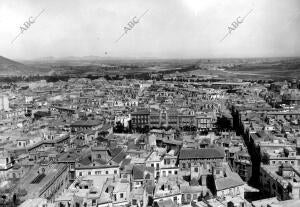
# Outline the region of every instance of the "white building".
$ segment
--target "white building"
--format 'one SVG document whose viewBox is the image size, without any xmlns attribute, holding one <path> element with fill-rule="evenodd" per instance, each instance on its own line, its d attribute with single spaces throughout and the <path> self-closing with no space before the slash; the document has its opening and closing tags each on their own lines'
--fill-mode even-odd
<svg viewBox="0 0 300 207">
<path fill-rule="evenodd" d="M 8 96 L 2 95 L 0 95 L 0 112 L 1 110 L 8 111 L 9 109 L 9 103 Z"/>
</svg>

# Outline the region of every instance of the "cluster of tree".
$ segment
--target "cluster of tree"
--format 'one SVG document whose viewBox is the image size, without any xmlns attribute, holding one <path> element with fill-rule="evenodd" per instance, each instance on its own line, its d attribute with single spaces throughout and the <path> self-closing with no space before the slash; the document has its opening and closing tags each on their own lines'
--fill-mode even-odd
<svg viewBox="0 0 300 207">
<path fill-rule="evenodd" d="M 208 200 L 212 198 L 212 195 L 209 194 L 209 192 L 206 192 L 206 194 L 204 196 L 202 191 L 201 193 L 198 197 L 198 201 Z"/>
<path fill-rule="evenodd" d="M 104 76 L 101 74 L 82 74 L 84 73 L 75 74 L 71 71 L 72 73 L 68 74 L 68 71 L 63 74 L 57 74 L 55 73 L 51 75 L 42 75 L 38 74 L 25 76 L 14 76 L 0 77 L 0 82 L 9 83 L 19 82 L 22 81 L 29 82 L 34 81 L 45 80 L 48 82 L 69 81 L 67 80 L 75 75 L 78 79 L 82 77 L 87 78 L 91 80 L 97 79 Z M 121 80 L 125 78 L 128 79 L 132 79 L 149 80 L 153 79 L 158 80 L 163 80 L 163 74 L 170 74 L 176 72 L 183 72 L 192 71 L 196 69 L 196 66 L 192 65 L 194 66 L 188 66 L 184 68 L 164 71 L 162 71 L 160 75 L 154 78 L 151 75 L 151 73 L 145 72 L 138 73 L 134 72 L 129 73 L 121 75 L 117 74 L 109 74 L 109 72 L 103 77 L 107 80 Z M 196 82 L 217 81 L 216 79 L 209 80 L 209 79 L 204 80 L 200 79 L 196 79 L 198 80 L 191 80 L 189 81 Z M 178 81 L 184 82 L 189 80 L 183 78 L 176 81 Z M 69 70 L 76 70 L 75 68 L 71 67 L 70 66 Z M 167 80 L 172 81 L 172 79 L 164 79 Z"/>
<path fill-rule="evenodd" d="M 171 129 L 174 129 L 170 126 L 166 127 L 162 126 L 158 127 L 151 127 L 148 125 L 143 126 L 145 127 L 139 127 L 139 126 L 135 128 L 132 127 L 131 122 L 129 122 L 129 126 L 128 127 L 124 127 L 124 126 L 119 120 L 115 125 L 113 129 L 114 132 L 117 133 L 131 133 L 135 132 L 140 133 L 148 133 L 150 130 L 155 129 L 163 130 L 167 131 Z M 185 129 L 189 129 L 186 131 L 192 131 L 192 130 L 196 131 L 196 127 L 194 126 L 193 125 L 190 129 L 189 126 Z"/>
<path fill-rule="evenodd" d="M 179 128 L 183 131 L 189 131 L 193 132 L 197 131 L 197 127 L 193 125 L 186 125 L 182 127 Z"/>
<path fill-rule="evenodd" d="M 198 66 L 194 65 L 189 65 L 191 66 L 186 66 L 182 68 L 174 69 L 167 70 L 163 71 L 160 72 L 163 74 L 171 74 L 177 72 L 186 72 L 193 71 L 199 69 Z"/>
<path fill-rule="evenodd" d="M 20 76 L 14 76 L 4 77 L 0 77 L 0 82 L 11 83 L 19 82 L 22 81 L 29 82 L 36 81 L 45 80 L 48 82 L 56 82 L 61 80 L 62 81 L 66 81 L 71 77 L 68 75 L 51 75 L 53 76 L 47 75 L 42 75 L 36 74 L 38 75 Z"/>
<path fill-rule="evenodd" d="M 149 132 L 150 131 L 150 127 L 147 125 L 143 127 L 138 127 L 134 130 L 138 133 L 143 133 L 144 134 Z"/>
<path fill-rule="evenodd" d="M 261 162 L 265 165 L 269 165 L 270 164 L 269 157 L 266 153 L 263 153 L 262 157 L 261 158 Z"/>
<path fill-rule="evenodd" d="M 151 78 L 150 74 L 145 72 L 141 73 L 131 73 L 120 75 L 117 74 L 116 76 L 115 74 L 113 75 L 107 74 L 103 77 L 107 80 L 121 80 L 125 78 L 128 79 L 135 79 L 146 80 L 150 80 Z"/>
<path fill-rule="evenodd" d="M 34 113 L 34 119 L 37 120 L 43 117 L 46 117 L 51 115 L 51 112 L 49 111 L 38 111 Z M 26 113 L 25 117 L 27 115 Z"/>
<path fill-rule="evenodd" d="M 129 125 L 128 127 L 124 127 L 124 123 L 123 125 L 120 121 L 118 121 L 113 128 L 113 132 L 116 133 L 132 133 L 131 123 L 129 121 Z"/>
<path fill-rule="evenodd" d="M 18 189 L 17 192 L 13 193 L 10 193 L 1 191 L 0 194 L 0 206 L 6 206 L 15 207 L 20 205 L 21 201 L 20 202 L 20 197 L 26 196 L 27 192 L 25 189 Z"/>
<path fill-rule="evenodd" d="M 217 129 L 220 130 L 232 130 L 232 126 L 231 121 L 227 118 L 223 116 L 222 117 L 218 117 L 216 124 Z"/>
</svg>

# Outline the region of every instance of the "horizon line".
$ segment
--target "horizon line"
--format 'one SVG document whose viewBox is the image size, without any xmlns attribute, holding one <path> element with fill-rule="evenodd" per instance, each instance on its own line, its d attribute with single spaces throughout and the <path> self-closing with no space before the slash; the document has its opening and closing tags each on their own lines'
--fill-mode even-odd
<svg viewBox="0 0 300 207">
<path fill-rule="evenodd" d="M 59 57 L 49 56 L 33 58 L 28 59 L 18 58 L 13 58 L 5 57 L 0 55 L 0 57 L 6 58 L 11 60 L 24 61 L 37 61 L 50 60 L 68 60 L 72 59 L 74 60 L 78 59 L 78 60 L 86 58 L 89 59 L 90 57 L 91 61 L 94 57 L 94 59 L 109 60 L 160 60 L 208 60 L 229 59 L 275 59 L 279 58 L 278 59 L 282 58 L 283 59 L 290 58 L 294 59 L 296 58 L 300 58 L 300 54 L 299 56 L 265 56 L 257 57 L 259 56 L 243 57 L 198 57 L 200 58 L 192 57 L 163 57 L 121 57 L 113 56 L 109 57 L 105 56 L 97 56 L 93 55 L 83 56 L 69 56 Z"/>
</svg>

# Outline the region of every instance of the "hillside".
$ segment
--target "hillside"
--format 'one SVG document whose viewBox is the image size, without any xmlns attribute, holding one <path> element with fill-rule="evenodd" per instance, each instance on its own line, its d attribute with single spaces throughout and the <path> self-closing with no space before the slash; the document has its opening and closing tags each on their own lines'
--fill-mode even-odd
<svg viewBox="0 0 300 207">
<path fill-rule="evenodd" d="M 0 74 L 1 76 L 5 76 L 10 75 L 8 76 L 21 75 L 29 75 L 35 73 L 37 73 L 37 69 L 33 67 L 29 66 L 23 64 L 9 59 L 2 56 L 0 56 Z"/>
</svg>

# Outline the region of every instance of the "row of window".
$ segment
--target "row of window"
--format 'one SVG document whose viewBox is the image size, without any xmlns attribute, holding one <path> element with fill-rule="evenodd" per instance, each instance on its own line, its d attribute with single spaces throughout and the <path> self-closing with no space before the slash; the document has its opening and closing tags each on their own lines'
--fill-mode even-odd
<svg viewBox="0 0 300 207">
<path fill-rule="evenodd" d="M 208 162 L 206 163 L 200 163 L 200 166 L 204 168 L 204 169 L 209 168 L 210 165 L 213 164 L 211 165 L 216 165 L 216 162 Z M 182 163 L 182 168 L 186 168 L 190 169 L 191 167 L 191 163 Z"/>
<path fill-rule="evenodd" d="M 166 172 L 168 171 L 162 171 L 162 176 L 165 177 L 166 177 Z M 172 175 L 172 171 L 170 169 L 168 172 L 168 175 Z M 178 173 L 178 172 L 176 169 L 174 172 L 174 175 L 177 175 Z"/>
<path fill-rule="evenodd" d="M 105 174 L 110 174 L 109 173 L 109 171 L 105 171 L 106 172 L 104 173 L 105 172 L 103 171 L 95 171 L 95 175 L 101 175 L 102 173 Z M 117 174 L 119 172 L 116 170 L 114 170 L 114 174 Z M 90 171 L 88 171 L 88 175 L 91 175 L 93 173 Z M 79 176 L 82 176 L 83 175 L 82 172 L 79 172 Z"/>
<path fill-rule="evenodd" d="M 120 198 L 124 198 L 124 194 L 122 193 L 120 193 Z M 117 201 L 117 196 L 118 195 L 114 194 L 114 200 Z"/>
<path fill-rule="evenodd" d="M 159 168 L 159 163 L 156 163 L 156 168 Z M 151 167 L 154 167 L 154 163 L 153 164 L 152 162 Z"/>
<path fill-rule="evenodd" d="M 148 120 L 144 119 L 143 120 L 139 119 L 140 120 L 136 119 L 132 119 L 133 124 L 134 123 L 137 122 L 138 123 L 143 122 L 144 123 L 148 123 Z"/>
<path fill-rule="evenodd" d="M 277 162 L 273 160 L 272 163 L 273 164 L 275 164 L 279 163 L 280 164 L 284 163 L 293 165 L 296 163 L 293 161 L 288 162 L 290 161 L 279 161 Z"/>
</svg>

